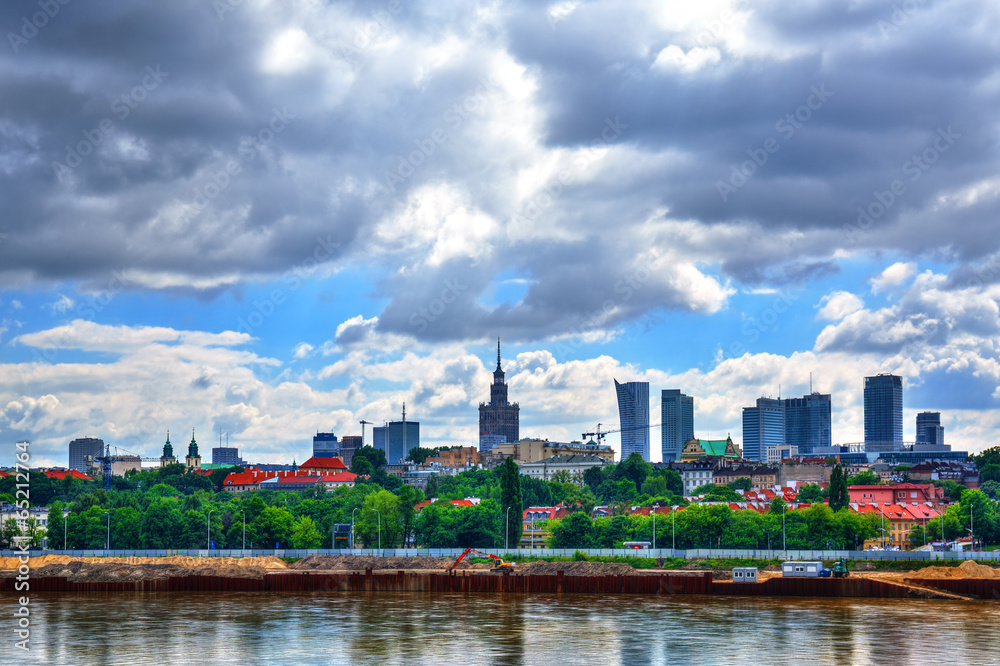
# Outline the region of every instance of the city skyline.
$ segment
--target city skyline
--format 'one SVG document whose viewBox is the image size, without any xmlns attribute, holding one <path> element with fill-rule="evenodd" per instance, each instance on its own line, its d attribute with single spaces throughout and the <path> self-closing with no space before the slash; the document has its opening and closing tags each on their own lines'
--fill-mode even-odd
<svg viewBox="0 0 1000 666">
<path fill-rule="evenodd" d="M 403 403 L 421 424 L 421 441 L 442 445 L 477 445 L 476 408 L 490 393 L 495 337 L 503 336 L 505 383 L 521 407 L 520 436 L 565 441 L 619 422 L 613 377 L 650 383 L 650 413 L 660 414 L 658 389 L 679 388 L 694 398 L 695 437 L 741 439 L 741 409 L 763 396 L 808 395 L 811 384 L 833 397 L 832 443 L 864 441 L 862 377 L 891 372 L 904 378 L 903 441 L 914 441 L 917 412 L 939 412 L 951 447 L 976 452 L 996 443 L 1000 432 L 1000 235 L 994 38 L 1000 19 L 993 5 L 960 0 L 920 3 L 896 17 L 891 3 L 823 0 L 796 7 L 740 0 L 556 3 L 291 3 L 110 0 L 98 4 L 66 3 L 37 27 L 22 3 L 0 4 L 5 40 L 0 107 L 0 443 L 0 465 L 14 464 L 14 441 L 30 439 L 38 464 L 64 465 L 68 441 L 90 434 L 145 456 L 160 449 L 165 431 L 228 432 L 244 459 L 279 462 L 306 455 L 313 432 L 361 435 L 359 423 L 395 420 Z"/>
</svg>

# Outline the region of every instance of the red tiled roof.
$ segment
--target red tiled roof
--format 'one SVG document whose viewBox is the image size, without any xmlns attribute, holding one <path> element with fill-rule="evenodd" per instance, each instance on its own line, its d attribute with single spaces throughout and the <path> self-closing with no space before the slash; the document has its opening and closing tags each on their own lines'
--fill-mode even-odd
<svg viewBox="0 0 1000 666">
<path fill-rule="evenodd" d="M 337 483 L 354 482 L 358 478 L 356 474 L 349 472 L 338 472 L 336 473 L 323 475 L 320 480 L 323 482 L 330 482 Z"/>
<path fill-rule="evenodd" d="M 5 477 L 10 476 L 10 475 L 2 470 L 0 470 L 0 477 Z"/>
<path fill-rule="evenodd" d="M 476 503 L 466 499 L 459 500 L 450 500 L 450 503 L 454 506 L 462 508 L 476 505 Z M 438 500 L 426 500 L 426 501 L 419 503 L 414 506 L 415 511 L 418 512 L 428 505 Z"/>
<path fill-rule="evenodd" d="M 92 480 L 90 477 L 77 470 L 57 469 L 42 470 L 47 477 L 61 480 L 67 477 L 82 479 L 87 480 Z"/>
<path fill-rule="evenodd" d="M 256 485 L 262 481 L 279 475 L 274 472 L 263 472 L 257 468 L 250 468 L 241 473 L 230 473 L 223 482 L 223 486 L 233 486 Z"/>
<path fill-rule="evenodd" d="M 345 471 L 349 468 L 338 458 L 324 458 L 315 456 L 310 458 L 300 465 L 300 469 L 332 469 Z"/>
</svg>

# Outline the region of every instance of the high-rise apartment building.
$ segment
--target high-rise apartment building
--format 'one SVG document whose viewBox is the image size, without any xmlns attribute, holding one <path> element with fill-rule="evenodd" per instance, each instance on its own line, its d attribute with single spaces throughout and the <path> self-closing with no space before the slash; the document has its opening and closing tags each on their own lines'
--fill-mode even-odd
<svg viewBox="0 0 1000 666">
<path fill-rule="evenodd" d="M 901 450 L 903 439 L 902 412 L 902 377 L 890 374 L 880 374 L 864 378 L 864 424 L 865 446 L 867 451 L 892 451 Z"/>
<path fill-rule="evenodd" d="M 502 435 L 506 442 L 516 442 L 520 440 L 519 427 L 519 403 L 509 403 L 508 396 L 508 387 L 505 381 L 505 374 L 501 367 L 500 342 L 498 337 L 497 362 L 493 382 L 491 386 L 489 403 L 479 403 L 479 434 Z"/>
<path fill-rule="evenodd" d="M 814 448 L 832 446 L 832 407 L 831 395 L 814 392 L 799 398 L 783 398 L 785 430 L 785 444 L 796 447 L 798 455 L 810 456 Z"/>
<path fill-rule="evenodd" d="M 916 415 L 916 443 L 921 443 L 942 446 L 944 445 L 944 429 L 941 425 L 940 412 L 921 412 Z"/>
<path fill-rule="evenodd" d="M 639 453 L 645 461 L 649 462 L 649 382 L 632 382 L 620 383 L 615 379 L 615 385 L 619 407 L 621 434 L 621 460 L 625 459 L 632 453 Z"/>
<path fill-rule="evenodd" d="M 767 447 L 785 445 L 785 418 L 784 405 L 782 399 L 757 398 L 755 407 L 745 407 L 742 414 L 743 436 L 743 458 L 750 460 L 766 462 Z"/>
<path fill-rule="evenodd" d="M 661 391 L 661 453 L 663 462 L 672 462 L 680 460 L 681 453 L 686 442 L 694 438 L 693 397 L 685 395 L 678 389 L 666 389 Z"/>
<path fill-rule="evenodd" d="M 339 456 L 346 466 L 350 467 L 353 459 L 354 452 L 362 446 L 362 437 L 359 435 L 349 435 L 343 437 L 340 442 Z"/>
<path fill-rule="evenodd" d="M 72 440 L 69 444 L 69 468 L 88 474 L 89 470 L 85 459 L 89 456 L 96 458 L 104 455 L 104 443 L 102 439 L 91 437 L 83 437 Z"/>
</svg>

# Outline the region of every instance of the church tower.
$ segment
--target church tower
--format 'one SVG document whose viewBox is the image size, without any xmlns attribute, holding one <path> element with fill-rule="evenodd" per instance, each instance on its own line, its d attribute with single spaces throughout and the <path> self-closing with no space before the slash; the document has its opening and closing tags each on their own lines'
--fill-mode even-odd
<svg viewBox="0 0 1000 666">
<path fill-rule="evenodd" d="M 188 453 L 185 459 L 186 469 L 187 472 L 201 468 L 201 458 L 198 452 L 198 446 L 194 434 L 194 429 L 192 429 L 192 438 L 189 444 Z"/>
<path fill-rule="evenodd" d="M 169 437 L 169 430 L 168 430 L 165 444 L 163 448 L 163 452 L 160 460 L 161 468 L 171 464 L 175 464 L 178 462 L 176 456 L 174 455 L 172 446 Z"/>
</svg>

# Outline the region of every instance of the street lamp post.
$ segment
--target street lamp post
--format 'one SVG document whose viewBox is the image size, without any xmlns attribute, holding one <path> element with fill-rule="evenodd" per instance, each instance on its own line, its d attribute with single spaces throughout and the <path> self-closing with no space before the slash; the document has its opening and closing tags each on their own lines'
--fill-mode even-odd
<svg viewBox="0 0 1000 666">
<path fill-rule="evenodd" d="M 354 532 L 354 528 L 355 522 L 354 515 L 358 508 L 352 510 L 351 534 L 350 543 L 350 549 L 353 550 Z"/>
<path fill-rule="evenodd" d="M 64 551 L 67 550 L 67 542 L 68 520 L 68 513 L 64 517 Z"/>
<path fill-rule="evenodd" d="M 210 517 L 214 510 L 209 510 L 207 517 L 207 541 L 206 548 L 211 550 L 210 522 Z"/>
<path fill-rule="evenodd" d="M 658 503 L 653 505 L 652 509 L 653 521 L 653 530 L 652 547 L 654 551 L 656 548 L 656 531 L 655 520 L 656 510 L 659 506 Z"/>
<path fill-rule="evenodd" d="M 108 517 L 107 536 L 106 549 L 110 551 L 110 510 L 105 512 Z"/>
<path fill-rule="evenodd" d="M 672 529 L 672 551 L 676 550 L 676 542 L 675 535 L 676 537 L 675 523 L 675 519 L 676 507 L 672 505 L 671 509 Z M 670 556 L 674 556 L 673 551 Z"/>
<path fill-rule="evenodd" d="M 509 512 L 512 507 L 509 505 L 505 513 L 505 551 L 509 550 Z"/>
</svg>

